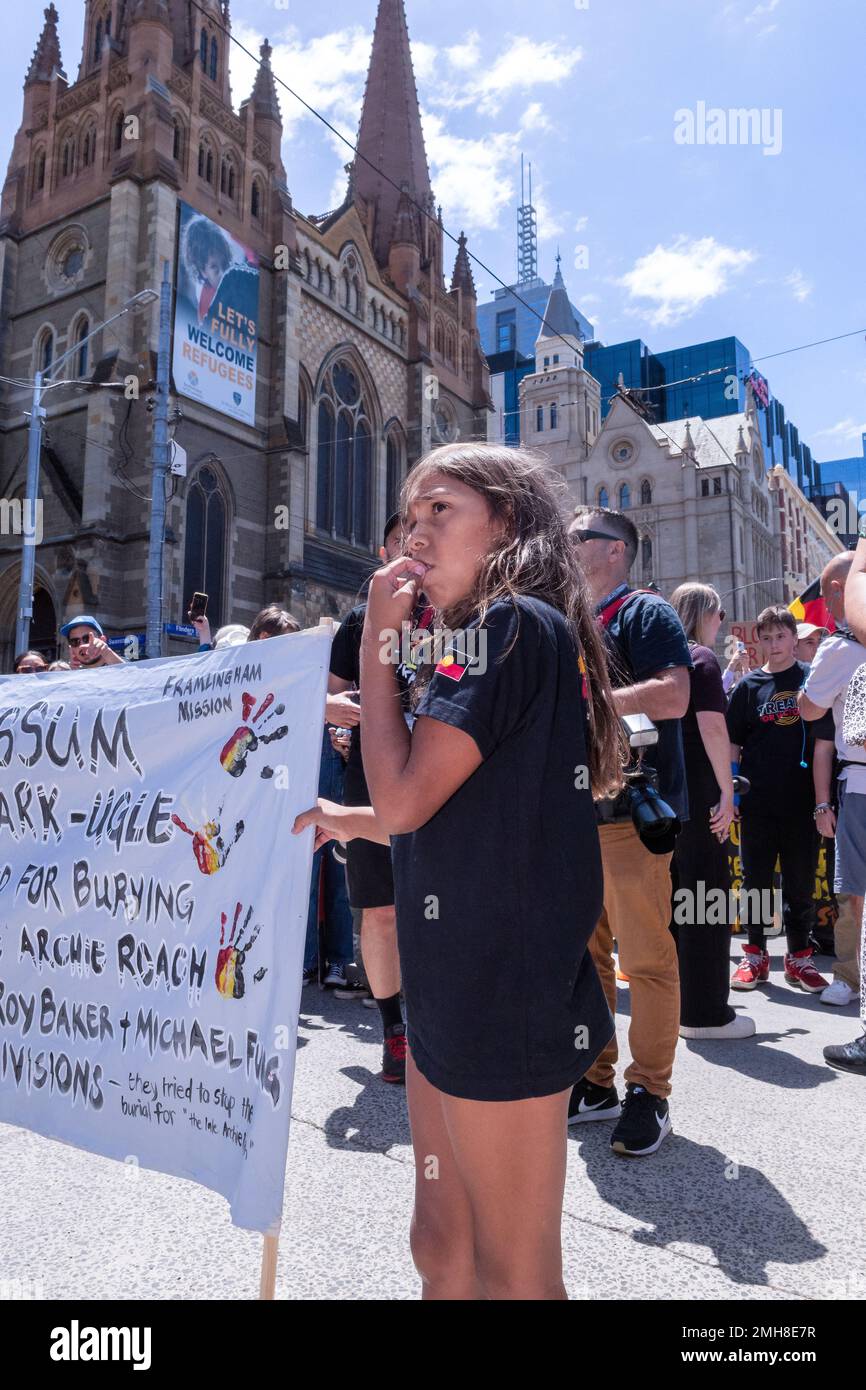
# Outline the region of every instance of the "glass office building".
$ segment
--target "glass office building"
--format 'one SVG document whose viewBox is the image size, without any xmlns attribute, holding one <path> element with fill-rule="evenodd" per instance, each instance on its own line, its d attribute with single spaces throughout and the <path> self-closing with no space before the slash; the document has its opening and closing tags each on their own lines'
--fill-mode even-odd
<svg viewBox="0 0 866 1390">
<path fill-rule="evenodd" d="M 627 387 L 647 392 L 643 400 L 655 410 L 657 419 L 666 418 L 657 413 L 659 407 L 663 408 L 662 393 L 655 389 L 664 383 L 664 370 L 659 360 L 641 340 L 633 340 L 624 343 L 608 346 L 593 341 L 585 346 L 584 367 L 599 383 L 601 388 L 602 418 L 606 417 L 610 402 L 617 390 L 620 374 Z"/>
<path fill-rule="evenodd" d="M 497 290 L 491 303 L 477 306 L 477 321 L 482 347 L 488 359 L 501 353 L 515 351 L 523 358 L 534 358 L 535 346 L 541 331 L 543 317 L 553 286 L 539 278 L 526 284 Z M 586 341 L 593 337 L 593 327 L 572 303 L 571 307 L 582 336 Z"/>
</svg>

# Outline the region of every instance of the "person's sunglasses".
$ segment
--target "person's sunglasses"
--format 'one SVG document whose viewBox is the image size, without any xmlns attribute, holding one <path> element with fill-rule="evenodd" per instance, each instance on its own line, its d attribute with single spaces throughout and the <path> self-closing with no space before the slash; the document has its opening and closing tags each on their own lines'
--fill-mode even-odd
<svg viewBox="0 0 866 1390">
<path fill-rule="evenodd" d="M 592 529 L 574 529 L 569 533 L 573 542 L 581 543 L 593 539 L 604 539 L 610 541 L 616 541 L 622 538 Z"/>
<path fill-rule="evenodd" d="M 68 645 L 72 648 L 76 648 L 80 645 L 87 645 L 91 640 L 91 635 L 89 635 L 68 638 Z"/>
</svg>

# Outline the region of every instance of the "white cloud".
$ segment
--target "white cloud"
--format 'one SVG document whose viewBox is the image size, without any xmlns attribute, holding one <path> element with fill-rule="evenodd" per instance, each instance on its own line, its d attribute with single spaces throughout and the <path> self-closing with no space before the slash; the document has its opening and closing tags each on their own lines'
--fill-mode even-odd
<svg viewBox="0 0 866 1390">
<path fill-rule="evenodd" d="M 488 131 L 480 139 L 461 138 L 446 127 L 446 111 L 472 108 L 486 117 L 497 113 L 507 97 L 565 81 L 582 57 L 580 48 L 508 35 L 499 53 L 484 52 L 480 35 L 471 29 L 456 43 L 444 48 L 417 41 L 412 44 L 413 63 L 424 111 L 422 118 L 434 189 L 450 224 L 460 223 L 468 231 L 497 227 L 504 209 L 514 204 L 515 188 L 511 173 L 518 160 L 522 133 L 550 128 L 541 102 L 530 101 L 516 130 Z M 304 41 L 296 27 L 288 26 L 274 42 L 271 63 L 274 73 L 354 143 L 356 139 L 373 34 L 357 23 Z M 296 138 L 299 125 L 316 119 L 277 82 L 286 143 Z M 233 46 L 231 77 L 236 106 L 250 94 L 257 65 Z M 332 133 L 327 137 L 336 157 L 330 206 L 338 206 L 346 192 L 344 166 L 352 157 L 350 148 Z M 264 35 L 241 20 L 233 25 L 233 33 L 250 52 L 257 54 Z M 545 205 L 545 236 L 560 236 L 564 231 Z M 293 175 L 290 145 L 283 154 L 291 181 Z"/>
<path fill-rule="evenodd" d="M 511 39 L 510 47 L 491 63 L 478 79 L 475 87 L 480 111 L 486 114 L 497 114 L 505 97 L 515 91 L 525 91 L 539 85 L 558 84 L 570 75 L 583 55 L 581 47 L 565 48 L 555 41 L 537 42 L 525 36 Z"/>
<path fill-rule="evenodd" d="M 805 302 L 811 294 L 814 286 L 804 278 L 801 270 L 795 269 L 785 278 L 785 283 L 790 289 L 794 298 L 799 302 Z"/>
<path fill-rule="evenodd" d="M 422 118 L 427 151 L 437 198 L 448 211 L 448 222 L 469 232 L 494 228 L 498 225 L 501 212 L 515 202 L 516 190 L 508 171 L 516 167 L 520 143 L 519 132 L 492 133 L 480 139 L 466 139 L 449 133 L 441 116 L 435 113 L 425 113 Z"/>
<path fill-rule="evenodd" d="M 274 73 L 353 141 L 356 136 L 364 83 L 370 60 L 371 35 L 359 24 L 302 41 L 297 30 L 291 27 L 274 43 L 271 64 Z M 250 94 L 255 78 L 255 65 L 234 46 L 231 75 L 236 105 Z M 277 91 L 282 112 L 284 138 L 291 136 L 296 125 L 304 119 L 315 119 L 277 82 Z M 242 22 L 233 24 L 233 33 L 250 50 L 257 53 L 262 40 L 261 33 Z M 345 145 L 341 145 L 344 163 L 352 155 Z"/>
<path fill-rule="evenodd" d="M 477 67 L 481 60 L 481 45 L 479 32 L 474 31 L 466 35 L 462 44 L 455 45 L 446 49 L 447 59 L 452 66 L 462 70 L 471 70 Z M 413 42 L 413 61 L 416 46 Z"/>
<path fill-rule="evenodd" d="M 759 3 L 755 7 L 749 14 L 745 16 L 745 23 L 749 24 L 761 22 L 767 16 L 775 12 L 779 6 L 782 0 L 763 0 L 763 3 Z"/>
<path fill-rule="evenodd" d="M 633 301 L 645 301 L 638 305 L 640 311 L 647 313 L 651 324 L 657 327 L 674 325 L 694 313 L 703 303 L 726 292 L 731 276 L 740 272 L 755 259 L 755 253 L 744 249 L 740 250 L 720 244 L 712 236 L 691 240 L 681 235 L 668 247 L 659 246 L 638 260 L 630 271 L 617 282 L 625 288 Z"/>
<path fill-rule="evenodd" d="M 585 230 L 589 221 L 589 216 L 581 216 L 575 224 L 574 230 L 579 233 Z"/>
<path fill-rule="evenodd" d="M 833 426 L 816 432 L 815 437 L 831 439 L 841 444 L 859 442 L 866 429 L 866 422 L 858 423 L 853 417 L 848 417 Z"/>
<path fill-rule="evenodd" d="M 520 124 L 522 130 L 527 131 L 531 130 L 548 131 L 552 128 L 551 123 L 545 113 L 541 103 L 535 102 L 529 105 L 521 118 Z"/>
</svg>

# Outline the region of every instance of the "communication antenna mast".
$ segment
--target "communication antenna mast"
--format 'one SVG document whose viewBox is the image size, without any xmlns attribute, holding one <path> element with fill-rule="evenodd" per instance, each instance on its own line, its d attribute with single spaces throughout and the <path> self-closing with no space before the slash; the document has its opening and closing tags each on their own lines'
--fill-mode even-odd
<svg viewBox="0 0 866 1390">
<path fill-rule="evenodd" d="M 537 238 L 537 214 L 532 202 L 532 170 L 529 164 L 529 200 L 525 195 L 524 156 L 521 154 L 521 204 L 518 210 L 518 285 L 524 285 L 536 280 L 538 271 Z"/>
</svg>

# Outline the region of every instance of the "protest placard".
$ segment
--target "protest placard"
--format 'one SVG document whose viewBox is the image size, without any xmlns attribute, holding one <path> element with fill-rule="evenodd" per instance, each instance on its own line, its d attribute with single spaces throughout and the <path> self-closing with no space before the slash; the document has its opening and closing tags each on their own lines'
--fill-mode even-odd
<svg viewBox="0 0 866 1390">
<path fill-rule="evenodd" d="M 314 832 L 292 837 L 293 818 L 316 801 L 331 629 L 327 627 L 193 657 L 0 679 L 0 1120 L 118 1160 L 194 1180 L 226 1196 L 236 1225 L 274 1235 L 281 1215 Z"/>
</svg>

